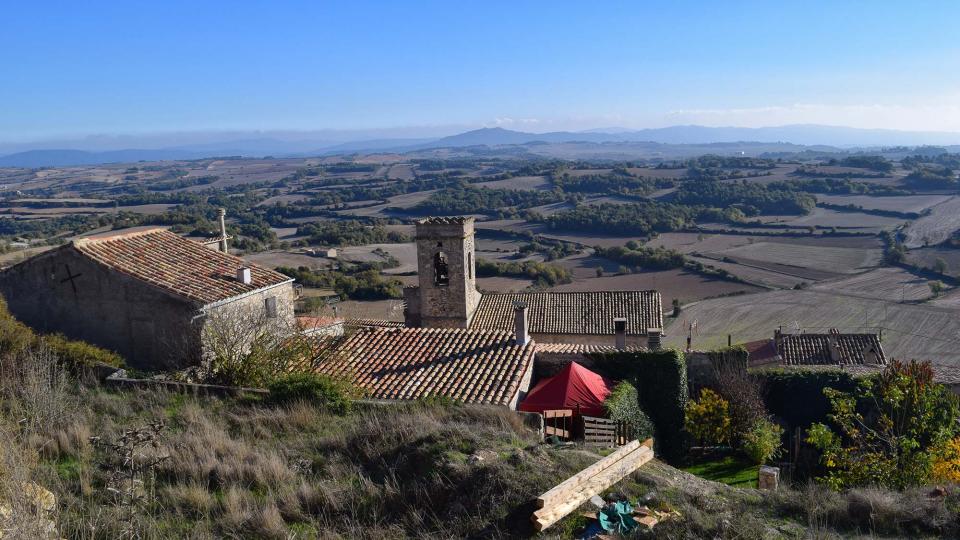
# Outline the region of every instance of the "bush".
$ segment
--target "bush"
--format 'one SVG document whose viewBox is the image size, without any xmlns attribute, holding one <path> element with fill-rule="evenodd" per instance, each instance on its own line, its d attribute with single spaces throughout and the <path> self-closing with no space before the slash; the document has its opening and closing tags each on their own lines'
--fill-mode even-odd
<svg viewBox="0 0 960 540">
<path fill-rule="evenodd" d="M 347 384 L 324 375 L 309 373 L 298 373 L 279 377 L 269 384 L 270 401 L 279 404 L 284 404 L 296 401 L 307 401 L 327 409 L 337 414 L 344 414 L 350 411 L 352 404 L 350 388 Z"/>
<path fill-rule="evenodd" d="M 69 340 L 60 334 L 52 334 L 40 338 L 44 343 L 62 362 L 75 367 L 93 367 L 99 364 L 104 364 L 115 367 L 120 367 L 124 365 L 123 358 L 117 353 L 80 341 Z"/>
<path fill-rule="evenodd" d="M 629 381 L 638 391 L 641 409 L 647 413 L 654 425 L 657 436 L 655 443 L 658 454 L 666 460 L 680 461 L 684 454 L 684 416 L 688 399 L 687 388 L 687 371 L 683 353 L 675 350 L 621 352 L 591 355 L 595 361 L 594 365 L 603 367 L 599 370 L 612 377 Z"/>
<path fill-rule="evenodd" d="M 635 387 L 629 383 L 624 381 L 616 386 L 604 402 L 604 406 L 612 420 L 625 423 L 631 428 L 634 438 L 641 440 L 653 437 L 655 431 L 653 423 L 640 407 L 638 393 Z"/>
<path fill-rule="evenodd" d="M 781 439 L 784 431 L 780 426 L 766 419 L 761 419 L 754 424 L 752 428 L 742 435 L 742 449 L 745 455 L 756 464 L 761 465 L 781 454 Z"/>
<path fill-rule="evenodd" d="M 687 408 L 685 424 L 688 432 L 703 446 L 710 444 L 722 444 L 729 441 L 730 429 L 729 403 L 718 394 L 707 388 L 701 390 L 699 400 L 690 403 Z"/>
<path fill-rule="evenodd" d="M 934 454 L 933 470 L 932 474 L 933 480 L 939 482 L 960 483 L 960 437 L 954 437 L 942 445 Z"/>
</svg>

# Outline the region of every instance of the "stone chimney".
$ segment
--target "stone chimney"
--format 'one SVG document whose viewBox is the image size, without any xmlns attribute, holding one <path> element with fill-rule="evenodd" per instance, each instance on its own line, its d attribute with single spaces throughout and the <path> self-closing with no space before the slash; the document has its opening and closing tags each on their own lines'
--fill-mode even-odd
<svg viewBox="0 0 960 540">
<path fill-rule="evenodd" d="M 650 350 L 660 350 L 662 346 L 661 342 L 662 334 L 662 329 L 658 328 L 648 328 L 647 331 L 647 345 Z"/>
<path fill-rule="evenodd" d="M 238 282 L 248 285 L 252 284 L 252 275 L 251 268 L 247 267 L 242 267 L 237 270 L 236 278 Z"/>
<path fill-rule="evenodd" d="M 224 253 L 228 253 L 228 242 L 226 229 L 225 222 L 225 209 L 221 208 L 218 211 L 219 222 L 220 232 L 220 238 L 219 247 L 220 251 Z"/>
<path fill-rule="evenodd" d="M 615 345 L 618 350 L 624 350 L 626 347 L 626 330 L 627 318 L 615 318 L 613 319 L 615 331 Z"/>
<path fill-rule="evenodd" d="M 835 328 L 829 330 L 828 343 L 828 350 L 831 362 L 836 363 L 840 363 L 841 357 L 838 345 L 839 330 Z"/>
<path fill-rule="evenodd" d="M 514 302 L 515 334 L 516 344 L 521 347 L 526 345 L 530 340 L 528 328 L 527 305 L 521 302 Z"/>
</svg>

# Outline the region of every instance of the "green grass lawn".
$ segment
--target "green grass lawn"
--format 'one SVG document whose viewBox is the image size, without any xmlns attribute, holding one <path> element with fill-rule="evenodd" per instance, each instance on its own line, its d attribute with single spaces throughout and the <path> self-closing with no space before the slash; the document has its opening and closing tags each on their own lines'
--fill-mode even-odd
<svg viewBox="0 0 960 540">
<path fill-rule="evenodd" d="M 757 487 L 759 466 L 733 456 L 728 457 L 720 458 L 693 464 L 682 468 L 686 472 L 699 476 L 703 478 L 737 487 Z"/>
</svg>

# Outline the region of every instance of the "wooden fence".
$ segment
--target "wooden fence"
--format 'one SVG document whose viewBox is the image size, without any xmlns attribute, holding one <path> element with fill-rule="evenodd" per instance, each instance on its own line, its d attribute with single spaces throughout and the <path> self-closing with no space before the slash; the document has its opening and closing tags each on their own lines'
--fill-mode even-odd
<svg viewBox="0 0 960 540">
<path fill-rule="evenodd" d="M 544 437 L 555 436 L 560 439 L 570 441 L 573 437 L 573 422 L 574 420 L 573 411 L 569 409 L 564 409 L 560 410 L 544 410 Z"/>
<path fill-rule="evenodd" d="M 584 430 L 584 442 L 589 445 L 610 447 L 621 446 L 632 440 L 633 434 L 633 430 L 627 423 L 619 422 L 606 418 L 583 416 Z"/>
</svg>

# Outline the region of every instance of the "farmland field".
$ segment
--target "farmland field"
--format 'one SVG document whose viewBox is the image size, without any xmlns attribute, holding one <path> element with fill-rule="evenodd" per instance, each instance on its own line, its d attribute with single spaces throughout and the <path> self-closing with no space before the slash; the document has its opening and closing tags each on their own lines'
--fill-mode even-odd
<svg viewBox="0 0 960 540">
<path fill-rule="evenodd" d="M 681 347 L 685 345 L 687 325 L 696 319 L 699 332 L 694 337 L 694 349 L 705 349 L 726 346 L 727 334 L 732 334 L 734 344 L 772 337 L 774 329 L 781 325 L 792 330 L 796 325 L 810 332 L 824 332 L 834 327 L 843 332 L 875 332 L 882 329 L 884 350 L 888 358 L 931 360 L 935 364 L 960 365 L 960 320 L 955 309 L 927 304 L 907 304 L 847 295 L 832 291 L 803 290 L 799 291 L 778 291 L 706 300 L 687 306 L 678 319 L 668 319 L 666 345 Z"/>
<path fill-rule="evenodd" d="M 917 301 L 924 300 L 932 296 L 927 279 L 916 275 L 898 267 L 884 267 L 841 279 L 818 283 L 810 288 L 817 290 L 834 291 L 851 295 L 893 301 Z"/>
<path fill-rule="evenodd" d="M 952 198 L 948 195 L 922 195 L 890 197 L 886 196 L 846 195 L 834 195 L 816 194 L 817 201 L 835 205 L 853 205 L 868 209 L 894 211 L 907 213 L 912 212 L 918 213 Z"/>
<path fill-rule="evenodd" d="M 948 200 L 936 205 L 931 208 L 931 213 L 911 223 L 904 231 L 905 238 L 904 243 L 909 249 L 929 245 L 934 245 L 944 241 L 955 231 L 960 229 L 960 197 L 953 197 Z"/>
<path fill-rule="evenodd" d="M 853 273 L 879 265 L 882 254 L 879 249 L 854 249 L 771 242 L 756 242 L 751 244 L 726 249 L 712 254 L 732 258 L 776 264 L 799 268 L 807 268 L 834 273 Z"/>
<path fill-rule="evenodd" d="M 907 253 L 907 259 L 909 263 L 922 267 L 929 268 L 933 268 L 937 259 L 941 259 L 948 264 L 946 274 L 955 276 L 960 275 L 960 249 L 955 249 L 944 247 L 928 247 L 909 250 Z"/>
<path fill-rule="evenodd" d="M 475 186 L 496 189 L 536 190 L 547 190 L 551 189 L 551 184 L 544 176 L 519 176 L 500 180 L 489 181 L 475 184 Z"/>
<path fill-rule="evenodd" d="M 775 219 L 765 219 L 764 221 L 770 223 L 777 223 L 797 227 L 817 226 L 822 227 L 835 227 L 839 229 L 854 229 L 872 232 L 888 229 L 892 229 L 903 224 L 904 220 L 900 218 L 887 217 L 855 212 L 843 212 L 817 207 L 812 210 L 807 216 L 786 216 Z"/>
</svg>

